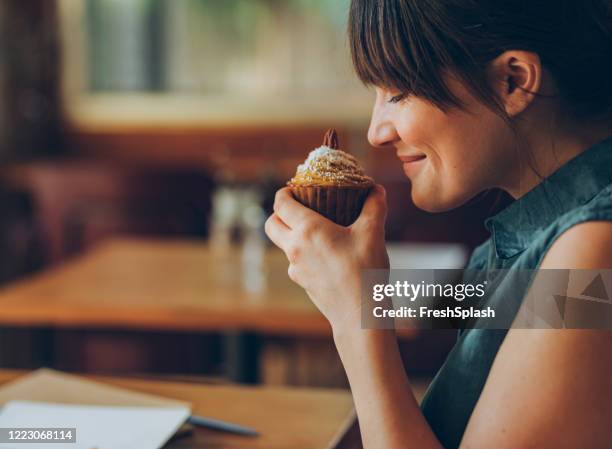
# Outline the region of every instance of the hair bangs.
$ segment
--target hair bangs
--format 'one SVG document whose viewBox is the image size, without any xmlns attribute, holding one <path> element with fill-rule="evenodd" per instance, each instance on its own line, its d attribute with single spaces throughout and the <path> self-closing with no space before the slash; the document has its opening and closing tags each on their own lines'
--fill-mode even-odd
<svg viewBox="0 0 612 449">
<path fill-rule="evenodd" d="M 407 95 L 413 95 L 427 100 L 442 108 L 451 105 L 460 106 L 460 101 L 453 96 L 443 79 L 443 72 L 452 65 L 450 57 L 434 27 L 425 20 L 417 10 L 412 10 L 409 3 L 395 0 L 352 0 L 349 16 L 348 29 L 351 53 L 354 68 L 359 79 L 365 84 L 395 90 Z"/>
</svg>

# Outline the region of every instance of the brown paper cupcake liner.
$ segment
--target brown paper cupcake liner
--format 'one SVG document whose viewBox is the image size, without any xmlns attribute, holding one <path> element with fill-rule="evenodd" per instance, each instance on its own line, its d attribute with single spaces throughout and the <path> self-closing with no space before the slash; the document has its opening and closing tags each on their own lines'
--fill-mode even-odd
<svg viewBox="0 0 612 449">
<path fill-rule="evenodd" d="M 366 198 L 371 190 L 372 186 L 366 186 L 362 187 L 350 186 L 345 187 L 339 186 L 290 186 L 294 196 L 300 203 L 342 226 L 349 226 L 357 219 L 360 214 Z"/>
</svg>

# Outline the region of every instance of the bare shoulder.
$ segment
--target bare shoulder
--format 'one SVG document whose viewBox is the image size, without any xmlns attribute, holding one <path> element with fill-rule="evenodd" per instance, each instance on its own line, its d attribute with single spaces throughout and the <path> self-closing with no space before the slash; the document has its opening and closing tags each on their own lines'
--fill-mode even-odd
<svg viewBox="0 0 612 449">
<path fill-rule="evenodd" d="M 461 447 L 475 449 L 488 447 L 505 448 L 572 448 L 576 447 L 607 448 L 612 440 L 612 403 L 609 399 L 612 395 L 612 350 L 612 330 L 528 329 L 510 329 L 496 357 L 479 400 L 469 421 Z M 556 239 L 543 260 L 541 269 L 612 269 L 612 221 L 590 221 L 573 226 Z"/>
<path fill-rule="evenodd" d="M 509 330 L 509 332 L 497 356 L 480 398 L 469 422 L 461 447 L 474 449 L 487 447 L 506 448 L 574 448 L 578 447 L 607 448 L 612 440 L 612 403 L 609 399 L 612 395 L 612 353 L 609 349 L 612 344 L 612 331 L 554 329 L 524 330 Z"/>
<path fill-rule="evenodd" d="M 541 268 L 573 269 L 612 269 L 612 221 L 590 221 L 573 226 L 558 237 L 548 251 L 542 263 Z"/>
</svg>

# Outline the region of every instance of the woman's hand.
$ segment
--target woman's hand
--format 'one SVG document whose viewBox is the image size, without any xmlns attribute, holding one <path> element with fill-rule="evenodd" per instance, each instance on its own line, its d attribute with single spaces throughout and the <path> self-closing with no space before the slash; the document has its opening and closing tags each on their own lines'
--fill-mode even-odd
<svg viewBox="0 0 612 449">
<path fill-rule="evenodd" d="M 361 292 L 361 275 L 363 269 L 373 268 L 386 269 L 389 265 L 384 238 L 384 227 L 386 216 L 386 195 L 382 186 L 376 185 L 366 200 L 361 214 L 355 223 L 348 227 L 338 225 L 301 204 L 293 198 L 289 188 L 283 188 L 277 192 L 274 205 L 274 212 L 265 223 L 265 230 L 270 239 L 284 251 L 290 263 L 288 273 L 291 279 L 305 289 L 312 300 L 329 321 L 333 329 L 360 322 Z"/>
</svg>

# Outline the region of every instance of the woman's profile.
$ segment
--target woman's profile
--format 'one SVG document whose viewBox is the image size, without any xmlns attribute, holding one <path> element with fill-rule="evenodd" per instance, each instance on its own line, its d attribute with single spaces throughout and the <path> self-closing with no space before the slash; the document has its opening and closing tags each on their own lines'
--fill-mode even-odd
<svg viewBox="0 0 612 449">
<path fill-rule="evenodd" d="M 357 76 L 377 92 L 367 139 L 380 151 L 393 151 L 411 183 L 411 196 L 417 207 L 433 213 L 459 207 L 483 191 L 499 187 L 516 200 L 485 223 L 492 236 L 472 253 L 467 268 L 479 270 L 612 269 L 612 3 L 606 0 L 352 0 L 349 15 L 349 40 Z M 393 330 L 361 329 L 360 291 L 362 269 L 389 267 L 384 242 L 386 207 L 384 188 L 375 186 L 358 218 L 350 227 L 339 226 L 296 201 L 287 187 L 277 193 L 273 214 L 266 223 L 266 233 L 289 257 L 289 277 L 303 287 L 331 324 L 335 343 L 349 379 L 365 449 L 419 448 L 612 448 L 612 331 L 582 329 L 464 329 L 420 405 L 415 400 L 401 360 Z"/>
</svg>

